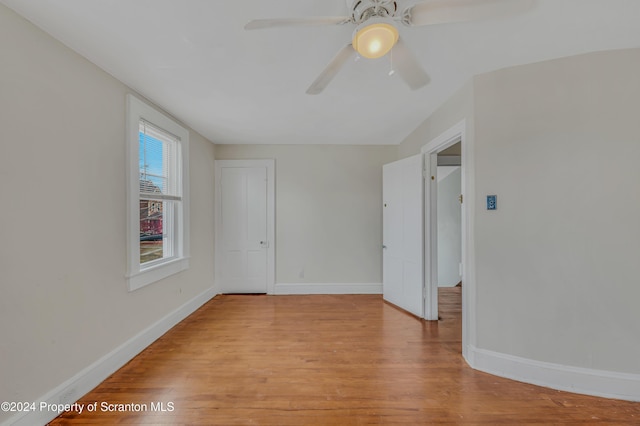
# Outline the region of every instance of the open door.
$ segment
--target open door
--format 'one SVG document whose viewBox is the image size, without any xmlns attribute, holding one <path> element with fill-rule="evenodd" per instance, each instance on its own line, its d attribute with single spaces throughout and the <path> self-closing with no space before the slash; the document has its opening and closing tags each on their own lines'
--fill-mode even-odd
<svg viewBox="0 0 640 426">
<path fill-rule="evenodd" d="M 419 154 L 383 166 L 383 296 L 385 300 L 421 318 L 423 317 L 423 290 L 424 286 L 423 249 L 423 156 Z"/>
</svg>

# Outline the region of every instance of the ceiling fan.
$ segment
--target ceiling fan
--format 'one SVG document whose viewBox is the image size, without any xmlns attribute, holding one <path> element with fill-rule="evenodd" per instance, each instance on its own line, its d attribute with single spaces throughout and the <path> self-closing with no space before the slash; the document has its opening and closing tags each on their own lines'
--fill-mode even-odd
<svg viewBox="0 0 640 426">
<path fill-rule="evenodd" d="M 336 55 L 307 90 L 306 94 L 318 94 L 322 92 L 350 58 L 357 54 L 362 57 L 373 59 L 381 57 L 392 51 L 394 70 L 413 91 L 429 84 L 430 78 L 399 36 L 397 26 L 398 22 L 408 27 L 486 19 L 516 12 L 528 7 L 535 0 L 428 0 L 400 10 L 396 0 L 346 0 L 349 15 L 345 16 L 267 19 L 255 19 L 246 24 L 244 28 L 250 30 L 280 27 L 304 26 L 340 25 L 351 24 L 356 25 L 351 42 L 345 45 Z"/>
</svg>

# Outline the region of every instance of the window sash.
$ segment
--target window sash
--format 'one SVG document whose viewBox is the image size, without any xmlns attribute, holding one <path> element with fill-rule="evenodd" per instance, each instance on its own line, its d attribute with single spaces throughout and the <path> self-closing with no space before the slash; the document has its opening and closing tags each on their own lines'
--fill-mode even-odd
<svg viewBox="0 0 640 426">
<path fill-rule="evenodd" d="M 175 232 L 179 225 L 175 222 L 179 216 L 177 210 L 182 199 L 180 195 L 179 164 L 179 138 L 144 119 L 139 119 L 139 153 L 144 153 L 145 157 L 139 159 L 139 185 L 140 189 L 139 198 L 141 204 L 146 201 L 148 207 L 152 201 L 162 202 L 162 210 L 160 217 L 162 228 L 161 235 L 157 235 L 158 230 L 154 228 L 153 240 L 144 240 L 149 235 L 142 235 L 142 222 L 149 219 L 140 218 L 140 240 L 138 245 L 140 270 L 148 269 L 175 258 L 179 250 L 177 236 Z M 152 150 L 149 154 L 149 159 L 146 158 L 147 148 Z M 159 253 L 161 257 L 156 257 Z"/>
<path fill-rule="evenodd" d="M 157 265 L 178 257 L 179 248 L 177 242 L 177 236 L 176 231 L 179 226 L 177 222 L 178 214 L 178 210 L 181 206 L 179 202 L 155 200 L 162 203 L 162 244 L 159 248 L 154 244 L 148 241 L 143 240 L 142 227 L 141 228 L 139 246 L 140 256 L 139 254 L 141 270 L 151 268 Z M 143 257 L 147 256 L 154 248 L 162 250 L 162 256 L 151 260 L 143 261 Z M 142 218 L 141 217 L 140 222 L 146 219 Z M 149 237 L 149 234 L 144 235 Z"/>
<path fill-rule="evenodd" d="M 143 145 L 142 151 L 146 153 L 146 146 L 152 142 L 147 137 L 153 140 L 160 142 L 162 151 L 160 159 L 161 163 L 161 170 L 155 169 L 148 170 L 147 159 L 138 159 L 143 162 L 139 166 L 139 178 L 140 182 L 147 181 L 150 185 L 141 186 L 140 191 L 141 198 L 149 196 L 154 197 L 177 200 L 181 199 L 182 191 L 182 183 L 180 178 L 182 174 L 180 153 L 181 154 L 180 138 L 144 119 L 140 117 L 139 124 L 139 130 L 141 139 L 138 143 Z M 152 187 L 157 190 L 144 191 L 145 187 L 151 189 Z M 155 153 L 156 159 L 158 162 L 158 153 Z M 162 182 L 158 188 L 158 180 Z"/>
</svg>

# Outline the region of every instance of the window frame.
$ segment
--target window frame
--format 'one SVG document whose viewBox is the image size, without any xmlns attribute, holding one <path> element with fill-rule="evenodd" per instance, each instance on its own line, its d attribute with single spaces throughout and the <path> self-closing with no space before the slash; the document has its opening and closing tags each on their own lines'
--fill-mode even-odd
<svg viewBox="0 0 640 426">
<path fill-rule="evenodd" d="M 130 292 L 187 269 L 189 265 L 189 171 L 188 163 L 189 155 L 189 132 L 174 120 L 131 94 L 127 94 L 126 128 L 127 158 L 127 273 L 126 273 L 128 288 Z M 176 165 L 179 170 L 176 177 L 176 183 L 180 189 L 181 201 L 176 203 L 172 220 L 173 236 L 173 257 L 151 261 L 148 265 L 140 263 L 140 186 L 139 163 L 139 128 L 141 119 L 178 138 Z"/>
</svg>

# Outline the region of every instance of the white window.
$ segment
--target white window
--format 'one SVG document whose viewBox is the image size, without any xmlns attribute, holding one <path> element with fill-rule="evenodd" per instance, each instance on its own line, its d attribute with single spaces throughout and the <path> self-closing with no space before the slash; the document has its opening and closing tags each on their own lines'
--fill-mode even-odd
<svg viewBox="0 0 640 426">
<path fill-rule="evenodd" d="M 128 257 L 128 274 L 129 290 L 132 291 L 188 268 L 188 131 L 171 119 L 133 96 L 128 94 L 127 99 L 128 188 L 127 219 Z"/>
</svg>

